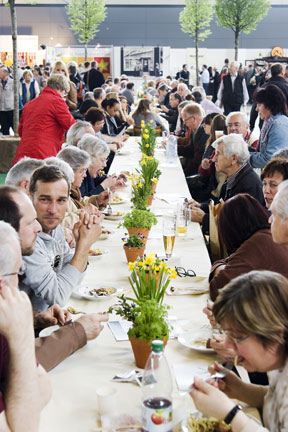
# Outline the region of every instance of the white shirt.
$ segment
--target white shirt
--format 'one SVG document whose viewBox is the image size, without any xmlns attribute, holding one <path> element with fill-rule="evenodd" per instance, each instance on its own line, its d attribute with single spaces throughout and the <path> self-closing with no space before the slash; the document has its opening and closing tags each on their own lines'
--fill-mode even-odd
<svg viewBox="0 0 288 432">
<path fill-rule="evenodd" d="M 209 73 L 207 69 L 204 69 L 201 74 L 200 77 L 200 81 L 202 84 L 206 84 L 209 83 L 210 77 Z"/>
</svg>

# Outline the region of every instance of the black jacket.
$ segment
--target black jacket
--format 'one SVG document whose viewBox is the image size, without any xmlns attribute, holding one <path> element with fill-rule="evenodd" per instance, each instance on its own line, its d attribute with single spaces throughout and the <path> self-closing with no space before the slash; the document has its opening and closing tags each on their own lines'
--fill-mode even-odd
<svg viewBox="0 0 288 432">
<path fill-rule="evenodd" d="M 221 101 L 223 105 L 231 105 L 238 104 L 242 105 L 244 101 L 243 88 L 243 77 L 238 74 L 234 82 L 234 87 L 232 90 L 232 80 L 230 74 L 229 74 L 223 77 L 223 86 L 222 101 Z"/>
<path fill-rule="evenodd" d="M 102 83 L 103 85 L 105 81 L 104 76 L 100 71 L 94 68 L 92 68 L 84 74 L 84 81 L 87 86 L 89 91 L 93 91 L 96 88 L 98 88 L 102 86 Z"/>
<path fill-rule="evenodd" d="M 190 134 L 190 142 L 188 146 L 182 147 L 178 147 L 178 156 L 184 156 L 187 160 L 187 161 L 184 167 L 184 172 L 186 176 L 193 175 L 198 173 L 198 168 L 201 162 L 205 147 L 206 142 L 209 137 L 210 136 L 206 134 L 202 125 L 200 125 L 195 134 Z"/>
</svg>

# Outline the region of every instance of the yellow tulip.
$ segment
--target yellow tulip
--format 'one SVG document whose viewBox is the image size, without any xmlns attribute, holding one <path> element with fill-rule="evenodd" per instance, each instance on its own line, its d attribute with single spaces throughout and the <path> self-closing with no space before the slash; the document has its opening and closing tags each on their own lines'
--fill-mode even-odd
<svg viewBox="0 0 288 432">
<path fill-rule="evenodd" d="M 145 147 L 148 148 L 151 146 L 148 144 L 147 143 Z"/>
</svg>

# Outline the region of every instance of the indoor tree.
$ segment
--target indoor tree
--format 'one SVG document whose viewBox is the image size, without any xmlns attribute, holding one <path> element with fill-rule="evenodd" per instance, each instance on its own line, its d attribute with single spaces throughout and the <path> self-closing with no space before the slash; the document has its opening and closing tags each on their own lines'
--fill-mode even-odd
<svg viewBox="0 0 288 432">
<path fill-rule="evenodd" d="M 256 24 L 267 14 L 270 6 L 270 0 L 216 0 L 215 7 L 215 13 L 218 20 L 217 25 L 230 29 L 234 32 L 235 38 L 234 46 L 235 50 L 235 60 L 238 60 L 239 36 L 241 32 L 248 34 L 256 28 Z"/>
<path fill-rule="evenodd" d="M 66 7 L 67 12 L 70 22 L 72 31 L 74 32 L 79 42 L 85 44 L 85 61 L 87 61 L 87 45 L 95 36 L 99 29 L 98 28 L 101 23 L 105 20 L 106 16 L 106 9 L 104 0 L 70 0 L 70 3 Z"/>
<path fill-rule="evenodd" d="M 199 57 L 198 55 L 199 41 L 204 41 L 211 33 L 209 28 L 213 13 L 213 9 L 211 0 L 185 0 L 185 5 L 184 9 L 180 12 L 179 19 L 181 26 L 182 31 L 189 34 L 190 36 L 194 38 L 195 45 L 196 63 L 196 75 L 197 85 L 199 85 Z"/>
</svg>

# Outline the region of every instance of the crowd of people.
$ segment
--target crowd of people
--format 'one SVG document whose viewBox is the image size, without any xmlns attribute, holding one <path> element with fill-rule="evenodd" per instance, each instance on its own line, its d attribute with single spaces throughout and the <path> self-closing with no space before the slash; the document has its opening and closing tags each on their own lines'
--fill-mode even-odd
<svg viewBox="0 0 288 432">
<path fill-rule="evenodd" d="M 223 248 L 223 256 L 212 263 L 209 279 L 211 301 L 204 310 L 212 326 L 221 331 L 213 336 L 210 343 L 224 363 L 236 357 L 249 373 L 258 372 L 251 377 L 252 384 L 245 384 L 231 371 L 218 382 L 206 383 L 196 378 L 191 394 L 198 409 L 204 413 L 230 423 L 233 431 L 286 431 L 288 427 L 288 377 L 287 373 L 288 321 L 288 122 L 287 100 L 288 89 L 282 64 L 264 65 L 262 70 L 251 66 L 244 72 L 237 62 L 226 62 L 221 72 L 203 65 L 201 76 L 201 86 L 193 87 L 189 84 L 189 72 L 186 64 L 176 77 L 159 77 L 153 81 L 144 76 L 138 93 L 134 83 L 125 76 L 105 79 L 95 61 L 82 65 L 58 61 L 54 64 L 22 71 L 19 90 L 21 118 L 18 131 L 21 138 L 4 186 L 0 187 L 0 430 L 37 430 L 40 411 L 51 395 L 46 373 L 73 352 L 98 336 L 108 314 L 87 314 L 45 338 L 34 338 L 42 328 L 57 323 L 65 323 L 70 320 L 69 313 L 63 309 L 72 292 L 85 276 L 89 249 L 101 234 L 102 210 L 107 204 L 110 193 L 125 185 L 126 177 L 109 172 L 115 154 L 127 140 L 127 129 L 132 129 L 132 135 L 140 134 L 142 121 L 163 132 L 163 146 L 168 132 L 175 134 L 178 152 L 192 197 L 189 203 L 192 221 L 200 223 L 204 234 L 210 235 L 211 205 L 221 207 L 218 223 L 219 240 Z M 10 71 L 2 65 L 0 69 L 0 122 L 2 134 L 8 135 L 13 125 L 13 82 Z M 265 429 L 261 428 L 244 414 L 230 398 L 236 398 L 262 410 Z M 250 101 L 252 105 L 250 120 L 241 108 Z M 212 368 L 213 373 L 224 369 L 217 363 Z"/>
</svg>

